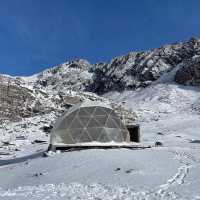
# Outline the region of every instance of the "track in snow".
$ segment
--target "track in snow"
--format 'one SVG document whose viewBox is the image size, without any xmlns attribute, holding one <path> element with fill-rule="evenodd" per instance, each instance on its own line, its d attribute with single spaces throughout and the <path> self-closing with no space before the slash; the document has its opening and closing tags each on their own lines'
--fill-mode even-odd
<svg viewBox="0 0 200 200">
<path fill-rule="evenodd" d="M 7 165 L 14 164 L 27 161 L 27 160 L 34 159 L 40 157 L 44 156 L 43 155 L 46 151 L 47 150 L 42 150 L 44 151 L 37 152 L 30 155 L 25 156 L 17 158 L 4 160 L 0 160 L 0 167 L 3 166 Z"/>
</svg>

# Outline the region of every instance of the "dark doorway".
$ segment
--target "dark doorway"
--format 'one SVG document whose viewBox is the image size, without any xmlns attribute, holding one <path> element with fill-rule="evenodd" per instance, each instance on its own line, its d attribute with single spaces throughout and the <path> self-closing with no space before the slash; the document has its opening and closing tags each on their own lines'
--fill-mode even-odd
<svg viewBox="0 0 200 200">
<path fill-rule="evenodd" d="M 129 132 L 130 136 L 130 141 L 133 142 L 140 142 L 140 126 L 137 124 L 132 125 L 131 123 L 131 125 L 127 125 L 127 128 Z"/>
</svg>

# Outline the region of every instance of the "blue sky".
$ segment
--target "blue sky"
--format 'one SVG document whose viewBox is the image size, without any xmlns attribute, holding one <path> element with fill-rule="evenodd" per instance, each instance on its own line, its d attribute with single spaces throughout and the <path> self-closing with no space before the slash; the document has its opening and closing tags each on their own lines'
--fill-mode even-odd
<svg viewBox="0 0 200 200">
<path fill-rule="evenodd" d="M 14 75 L 29 75 L 39 72 L 44 69 L 63 62 L 77 58 L 83 58 L 87 59 L 92 63 L 109 60 L 113 57 L 132 51 L 139 51 L 158 47 L 164 44 L 177 42 L 186 40 L 193 36 L 200 36 L 200 0 L 0 0 L 0 73 L 4 73 Z"/>
</svg>

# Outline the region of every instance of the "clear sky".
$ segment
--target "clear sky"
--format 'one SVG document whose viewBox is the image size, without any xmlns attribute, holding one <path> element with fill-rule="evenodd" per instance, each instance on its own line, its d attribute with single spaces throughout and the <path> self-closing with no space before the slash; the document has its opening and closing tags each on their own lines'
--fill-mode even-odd
<svg viewBox="0 0 200 200">
<path fill-rule="evenodd" d="M 186 40 L 193 36 L 200 37 L 200 0 L 0 0 L 0 73 L 4 73 L 14 75 L 30 75 L 57 64 L 76 58 L 83 58 L 87 59 L 92 63 L 109 60 L 113 57 L 132 51 L 137 51 L 149 49 L 160 46 L 164 44 L 177 42 Z"/>
</svg>

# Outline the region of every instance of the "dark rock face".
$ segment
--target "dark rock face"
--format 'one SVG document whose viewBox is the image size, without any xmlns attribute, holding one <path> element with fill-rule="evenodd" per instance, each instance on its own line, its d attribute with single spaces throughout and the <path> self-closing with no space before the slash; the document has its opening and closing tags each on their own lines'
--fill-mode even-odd
<svg viewBox="0 0 200 200">
<path fill-rule="evenodd" d="M 175 76 L 175 81 L 180 84 L 188 85 L 199 86 L 200 84 L 200 56 L 196 57 L 194 57 L 194 58 L 187 61 L 177 72 Z"/>
<path fill-rule="evenodd" d="M 196 38 L 192 38 L 187 42 L 177 44 L 167 45 L 160 48 L 145 52 L 136 52 L 130 53 L 124 56 L 118 57 L 114 59 L 108 64 L 104 63 L 97 64 L 93 66 L 90 70 L 93 74 L 93 79 L 91 83 L 87 85 L 86 90 L 100 94 L 108 92 L 112 90 L 122 91 L 128 89 L 134 89 L 140 87 L 145 87 L 152 83 L 151 82 L 156 80 L 166 72 L 171 70 L 180 63 L 184 62 L 185 60 L 192 59 L 192 57 L 196 55 L 200 55 L 200 40 Z"/>
<path fill-rule="evenodd" d="M 10 118 L 17 119 L 21 117 L 25 117 L 30 115 L 30 111 L 28 108 L 29 106 L 35 99 L 30 90 L 19 85 L 15 83 L 14 85 L 12 78 L 2 77 L 0 77 L 0 103 L 1 107 L 0 110 L 1 118 Z"/>
</svg>

